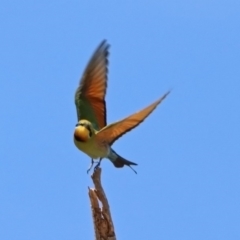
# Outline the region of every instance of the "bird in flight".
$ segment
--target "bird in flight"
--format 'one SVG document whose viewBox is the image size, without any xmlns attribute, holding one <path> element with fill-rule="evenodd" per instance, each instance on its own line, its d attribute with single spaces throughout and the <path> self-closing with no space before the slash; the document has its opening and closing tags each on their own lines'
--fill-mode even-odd
<svg viewBox="0 0 240 240">
<path fill-rule="evenodd" d="M 87 172 L 89 172 L 94 163 L 94 159 L 99 159 L 95 168 L 99 166 L 103 158 L 109 159 L 116 168 L 121 168 L 125 165 L 131 168 L 135 173 L 137 172 L 131 167 L 138 164 L 125 159 L 115 152 L 112 148 L 113 143 L 124 134 L 130 131 L 141 123 L 166 97 L 171 92 L 169 91 L 156 101 L 138 112 L 131 115 L 119 121 L 107 125 L 106 118 L 106 105 L 105 98 L 108 79 L 108 67 L 109 45 L 104 39 L 97 48 L 86 67 L 81 79 L 78 87 L 75 93 L 75 103 L 77 112 L 78 122 L 76 125 L 74 133 L 74 142 L 77 148 L 86 154 L 91 158 L 91 165 Z"/>
</svg>

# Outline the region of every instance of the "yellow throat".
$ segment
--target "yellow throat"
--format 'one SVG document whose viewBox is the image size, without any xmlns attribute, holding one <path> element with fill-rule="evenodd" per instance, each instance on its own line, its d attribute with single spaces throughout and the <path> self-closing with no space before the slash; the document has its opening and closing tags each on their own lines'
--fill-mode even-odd
<svg viewBox="0 0 240 240">
<path fill-rule="evenodd" d="M 90 138 L 88 129 L 87 129 L 83 126 L 79 126 L 75 128 L 74 136 L 77 141 L 85 142 L 89 140 L 89 138 Z"/>
</svg>

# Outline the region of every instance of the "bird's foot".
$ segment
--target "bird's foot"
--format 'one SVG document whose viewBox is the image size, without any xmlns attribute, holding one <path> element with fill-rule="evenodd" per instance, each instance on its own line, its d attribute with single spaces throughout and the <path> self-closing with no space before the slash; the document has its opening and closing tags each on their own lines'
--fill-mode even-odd
<svg viewBox="0 0 240 240">
<path fill-rule="evenodd" d="M 91 164 L 89 168 L 87 170 L 87 175 L 89 172 L 92 168 L 94 164 L 94 162 L 92 158 L 91 160 Z M 95 169 L 95 168 L 94 167 L 94 169 Z"/>
<path fill-rule="evenodd" d="M 100 159 L 94 168 L 94 172 L 98 167 L 99 169 L 102 159 L 103 158 L 100 158 Z"/>
</svg>

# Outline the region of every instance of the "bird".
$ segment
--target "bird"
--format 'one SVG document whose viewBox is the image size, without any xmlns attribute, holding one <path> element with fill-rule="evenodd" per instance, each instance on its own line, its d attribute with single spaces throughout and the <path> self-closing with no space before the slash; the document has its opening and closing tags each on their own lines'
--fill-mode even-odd
<svg viewBox="0 0 240 240">
<path fill-rule="evenodd" d="M 90 59 L 83 73 L 75 93 L 75 102 L 77 113 L 77 117 L 78 121 L 74 130 L 74 143 L 77 148 L 86 154 L 91 158 L 91 164 L 87 171 L 87 173 L 91 170 L 94 164 L 94 160 L 99 159 L 94 169 L 98 168 L 103 158 L 106 158 L 110 160 L 116 168 L 123 168 L 125 165 L 129 167 L 136 173 L 137 173 L 132 166 L 138 165 L 137 163 L 127 160 L 114 151 L 112 147 L 113 143 L 123 135 L 130 131 L 144 121 L 162 101 L 166 98 L 170 91 L 166 92 L 162 97 L 143 109 L 123 119 L 107 125 L 106 116 L 106 103 L 105 98 L 108 81 L 108 67 L 109 45 L 105 39 L 99 45 Z"/>
</svg>

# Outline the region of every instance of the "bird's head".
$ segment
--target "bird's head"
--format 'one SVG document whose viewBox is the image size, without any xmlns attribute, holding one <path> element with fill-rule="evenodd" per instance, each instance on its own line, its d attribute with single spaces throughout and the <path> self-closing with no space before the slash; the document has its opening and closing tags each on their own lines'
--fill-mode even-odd
<svg viewBox="0 0 240 240">
<path fill-rule="evenodd" d="M 90 122 L 86 120 L 80 120 L 76 125 L 76 127 L 74 133 L 74 138 L 78 141 L 85 142 L 89 140 L 95 133 L 95 132 L 91 123 L 92 122 Z"/>
</svg>

